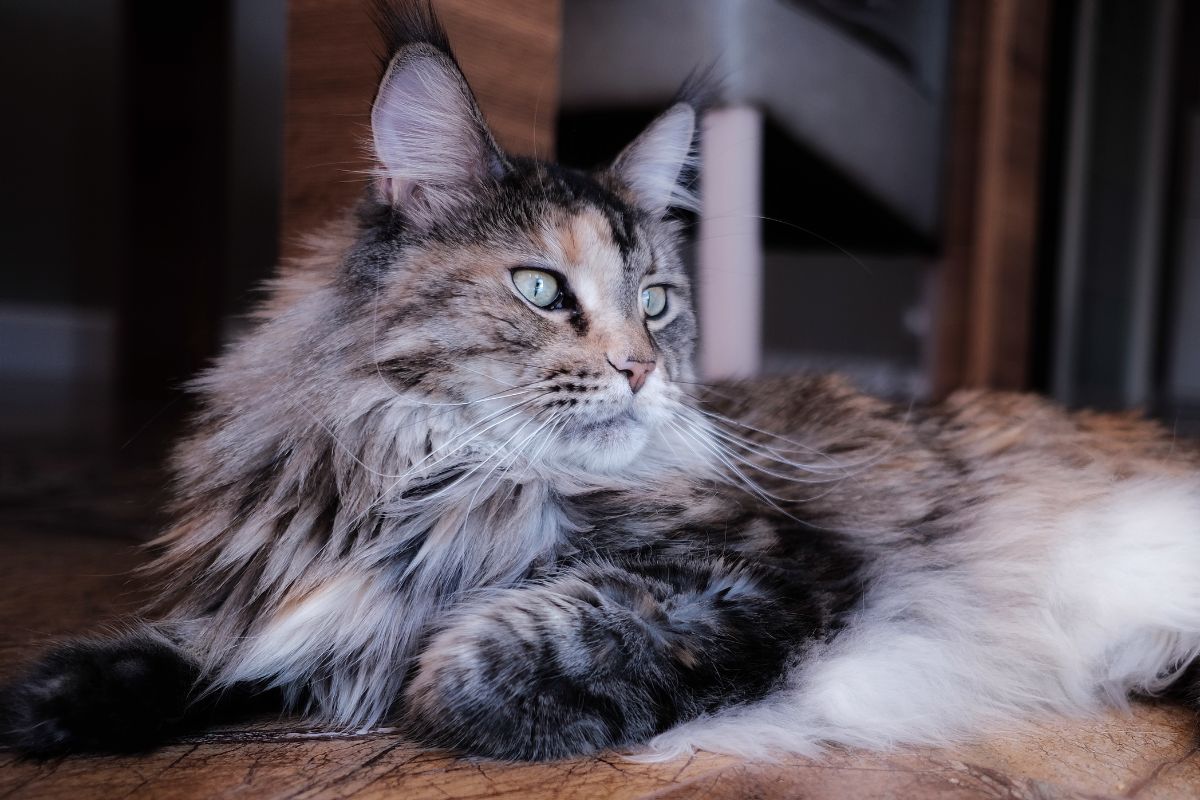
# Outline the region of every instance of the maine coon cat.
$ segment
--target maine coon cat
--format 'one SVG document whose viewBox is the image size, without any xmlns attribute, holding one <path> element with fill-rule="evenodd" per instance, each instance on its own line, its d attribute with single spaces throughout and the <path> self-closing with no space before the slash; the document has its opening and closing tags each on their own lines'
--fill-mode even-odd
<svg viewBox="0 0 1200 800">
<path fill-rule="evenodd" d="M 503 153 L 493 139 L 429 9 L 406 2 L 383 14 L 390 52 L 370 120 L 378 171 L 356 212 L 313 239 L 311 256 L 280 271 L 257 325 L 196 383 L 204 408 L 175 454 L 176 519 L 155 544 L 159 603 L 123 634 L 58 644 L 3 693 L 3 737 L 28 754 L 145 747 L 255 696 L 274 697 L 326 724 L 352 729 L 397 723 L 420 742 L 503 759 L 551 759 L 620 746 L 665 756 L 695 747 L 738 753 L 813 752 L 826 742 L 868 747 L 954 740 L 1046 712 L 1082 712 L 1181 683 L 1200 647 L 1200 461 L 1150 422 L 1064 411 L 1034 397 L 964 393 L 937 407 L 896 407 L 827 377 L 772 379 L 705 388 L 690 368 L 696 326 L 676 209 L 690 208 L 699 101 L 687 90 L 605 169 L 586 173 Z"/>
</svg>

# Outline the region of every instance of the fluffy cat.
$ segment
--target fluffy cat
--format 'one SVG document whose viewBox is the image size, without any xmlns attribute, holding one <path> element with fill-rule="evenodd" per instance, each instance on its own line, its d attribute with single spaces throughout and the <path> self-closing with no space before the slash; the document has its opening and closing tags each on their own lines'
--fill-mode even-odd
<svg viewBox="0 0 1200 800">
<path fill-rule="evenodd" d="M 420 742 L 503 759 L 551 759 L 618 747 L 664 757 L 696 747 L 734 753 L 812 752 L 828 742 L 867 747 L 950 741 L 1046 712 L 1084 712 L 1177 683 L 1200 649 L 1200 464 L 1150 422 L 1064 411 L 1034 397 L 964 393 L 937 407 L 894 407 L 828 377 L 772 379 L 703 388 L 693 380 L 695 322 L 676 209 L 690 209 L 699 101 L 687 91 L 607 168 L 589 174 L 503 153 L 492 138 L 430 10 L 408 2 L 385 9 L 390 54 L 371 113 L 377 174 L 356 212 L 316 237 L 309 257 L 282 270 L 256 326 L 195 383 L 204 408 L 174 457 L 178 501 L 149 570 L 162 589 L 159 604 L 124 634 L 57 645 L 3 693 L 4 738 L 27 754 L 139 748 L 206 721 L 250 697 L 275 697 L 325 723 L 351 729 L 396 722 Z"/>
</svg>

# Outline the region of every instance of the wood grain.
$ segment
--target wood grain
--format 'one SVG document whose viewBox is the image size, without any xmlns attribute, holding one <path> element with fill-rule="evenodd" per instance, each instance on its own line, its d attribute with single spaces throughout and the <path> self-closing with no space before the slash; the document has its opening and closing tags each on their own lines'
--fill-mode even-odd
<svg viewBox="0 0 1200 800">
<path fill-rule="evenodd" d="M 285 111 L 284 182 L 282 250 L 285 256 L 295 254 L 296 239 L 356 200 L 372 162 L 367 153 L 370 104 L 380 72 L 380 42 L 362 0 L 292 0 L 289 9 L 287 88 Z M 513 153 L 552 156 L 558 100 L 561 0 L 435 0 L 434 4 L 449 33 L 457 57 L 501 146 Z"/>
<path fill-rule="evenodd" d="M 936 280 L 936 321 L 933 345 L 932 374 L 933 394 L 939 398 L 963 386 L 1008 389 L 1027 389 L 1030 381 L 1034 287 L 1042 133 L 1042 107 L 1046 78 L 1050 6 L 1042 0 L 974 0 L 956 6 L 950 139 L 947 167 L 945 249 Z"/>
</svg>

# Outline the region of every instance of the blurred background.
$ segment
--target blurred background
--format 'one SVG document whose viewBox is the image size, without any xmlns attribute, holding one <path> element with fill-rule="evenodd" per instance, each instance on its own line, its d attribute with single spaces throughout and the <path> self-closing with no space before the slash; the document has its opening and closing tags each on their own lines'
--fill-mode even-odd
<svg viewBox="0 0 1200 800">
<path fill-rule="evenodd" d="M 1074 406 L 1145 409 L 1182 433 L 1200 429 L 1200 52 L 1200 4 L 1169 0 L 545 0 L 436 1 L 487 116 L 505 147 L 586 167 L 606 162 L 659 110 L 693 67 L 710 63 L 723 84 L 721 103 L 706 124 L 704 207 L 691 241 L 703 318 L 701 366 L 709 377 L 815 368 L 844 370 L 867 388 L 902 398 L 935 399 L 963 386 L 1035 390 Z M 93 455 L 98 463 L 158 463 L 189 408 L 179 389 L 241 325 L 260 283 L 310 229 L 352 202 L 362 186 L 365 127 L 377 72 L 377 44 L 361 0 L 3 0 L 0 24 L 6 111 L 0 142 L 8 156 L 0 202 L 0 478 L 11 487 L 46 478 L 46 454 Z"/>
</svg>

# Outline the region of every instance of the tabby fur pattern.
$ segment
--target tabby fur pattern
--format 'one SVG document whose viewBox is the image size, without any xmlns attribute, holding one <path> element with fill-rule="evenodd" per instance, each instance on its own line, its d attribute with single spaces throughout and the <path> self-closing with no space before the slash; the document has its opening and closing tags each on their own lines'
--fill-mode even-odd
<svg viewBox="0 0 1200 800">
<path fill-rule="evenodd" d="M 194 384 L 204 408 L 173 456 L 178 500 L 147 571 L 160 587 L 157 604 L 123 634 L 57 645 L 2 694 L 4 738 L 27 754 L 142 748 L 212 719 L 234 700 L 270 696 L 326 725 L 355 730 L 395 723 L 423 743 L 501 759 L 553 759 L 620 747 L 661 758 L 698 748 L 756 756 L 815 751 L 830 743 L 866 747 L 953 741 L 1050 712 L 1081 713 L 1174 685 L 1200 649 L 1200 469 L 1196 456 L 1148 421 L 1065 411 L 1035 397 L 964 392 L 937 406 L 899 406 L 861 394 L 836 377 L 788 377 L 702 387 L 691 367 L 696 328 L 689 277 L 680 256 L 693 184 L 701 96 L 692 86 L 608 167 L 587 173 L 504 153 L 492 138 L 432 12 L 419 3 L 391 3 L 381 14 L 390 52 L 371 115 L 378 172 L 357 209 L 312 238 L 308 256 L 280 270 L 255 326 Z M 552 276 L 559 296 L 542 308 L 521 293 L 514 269 Z M 667 308 L 649 315 L 646 291 L 663 286 Z"/>
</svg>

